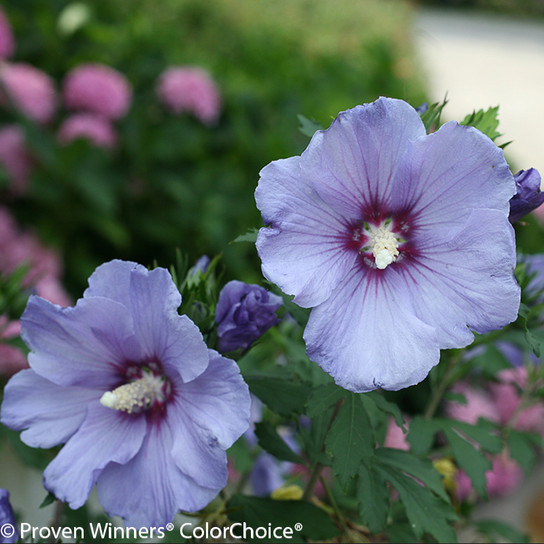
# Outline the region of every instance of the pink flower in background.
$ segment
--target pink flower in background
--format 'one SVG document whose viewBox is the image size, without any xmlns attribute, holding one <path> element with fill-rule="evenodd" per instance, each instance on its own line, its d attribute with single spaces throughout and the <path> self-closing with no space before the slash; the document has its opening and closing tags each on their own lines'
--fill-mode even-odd
<svg viewBox="0 0 544 544">
<path fill-rule="evenodd" d="M 458 382 L 451 391 L 465 396 L 466 404 L 454 401 L 447 402 L 445 409 L 448 416 L 453 419 L 472 424 L 476 424 L 480 417 L 487 419 L 494 422 L 498 422 L 499 416 L 494 400 L 488 392 L 471 386 L 466 382 Z"/>
<path fill-rule="evenodd" d="M 43 246 L 40 242 L 32 233 L 22 231 L 17 225 L 8 210 L 0 207 L 0 274 L 10 275 L 15 269 L 23 264 L 28 265 L 28 271 L 23 283 L 24 287 L 31 289 L 37 294 L 56 304 L 67 306 L 71 304 L 70 298 L 61 285 L 60 280 L 62 269 L 60 258 L 54 251 Z M 17 348 L 1 341 L 16 337 L 20 334 L 20 326 L 18 321 L 11 321 L 5 316 L 0 316 L 0 375 L 11 375 L 23 368 L 28 367 L 25 355 Z"/>
<path fill-rule="evenodd" d="M 385 439 L 384 443 L 384 447 L 400 449 L 405 451 L 409 451 L 410 447 L 406 439 L 406 435 L 400 427 L 395 422 L 394 418 L 390 417 L 388 421 L 388 425 Z M 407 423 L 405 420 L 405 424 Z"/>
<path fill-rule="evenodd" d="M 13 54 L 15 45 L 12 31 L 11 26 L 8 19 L 5 14 L 2 8 L 0 6 L 0 59 L 5 59 L 9 57 Z"/>
<path fill-rule="evenodd" d="M 63 83 L 63 98 L 67 109 L 82 110 L 99 114 L 110 119 L 118 119 L 125 115 L 130 105 L 132 92 L 130 85 L 124 75 L 112 68 L 102 64 L 92 63 L 78 66 L 68 73 Z"/>
<path fill-rule="evenodd" d="M 526 386 L 527 378 L 527 367 L 516 367 L 509 369 L 504 369 L 499 374 L 499 383 L 494 383 L 490 384 L 490 390 L 496 404 L 496 409 L 502 425 L 508 424 L 518 407 L 520 402 L 520 393 L 518 388 L 522 389 Z M 523 408 L 514 420 L 513 425 L 515 429 L 538 432 L 544 435 L 544 405 L 540 403 Z"/>
<path fill-rule="evenodd" d="M 0 104 L 8 108 L 10 102 L 30 119 L 39 123 L 48 123 L 52 118 L 56 109 L 56 93 L 53 80 L 44 72 L 28 64 L 18 63 L 4 63 L 0 68 L 0 79 L 8 96 L 6 97 L 3 91 L 0 96 Z"/>
<path fill-rule="evenodd" d="M 116 133 L 110 121 L 102 116 L 90 113 L 76 113 L 64 120 L 59 129 L 58 138 L 60 142 L 66 144 L 78 139 L 86 139 L 97 147 L 110 148 L 114 148 L 116 141 Z"/>
<path fill-rule="evenodd" d="M 192 113 L 203 123 L 210 124 L 217 120 L 220 113 L 221 99 L 216 85 L 208 73 L 203 69 L 191 67 L 172 67 L 162 72 L 157 85 L 157 93 L 160 99 L 168 109 L 177 114 L 185 112 Z"/>
<path fill-rule="evenodd" d="M 523 473 L 521 467 L 513 460 L 505 454 L 500 454 L 492 457 L 492 469 L 486 472 L 486 487 L 489 498 L 508 495 L 514 491 L 522 481 L 523 477 Z M 473 488 L 470 479 L 463 470 L 459 470 L 456 476 L 456 493 L 458 500 L 463 501 L 469 499 L 473 493 Z"/>
<path fill-rule="evenodd" d="M 16 125 L 9 125 L 0 129 L 0 163 L 6 172 L 9 179 L 11 192 L 17 195 L 25 194 L 27 187 L 28 177 L 32 168 L 32 160 L 26 146 L 24 134 L 22 128 Z"/>
</svg>

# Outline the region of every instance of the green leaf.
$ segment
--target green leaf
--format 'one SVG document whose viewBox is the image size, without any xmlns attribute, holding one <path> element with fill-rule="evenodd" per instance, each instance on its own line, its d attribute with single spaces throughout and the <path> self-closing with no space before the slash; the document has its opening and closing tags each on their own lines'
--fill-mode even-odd
<svg viewBox="0 0 544 544">
<path fill-rule="evenodd" d="M 268 452 L 273 455 L 278 459 L 298 464 L 302 464 L 304 463 L 303 459 L 292 450 L 281 437 L 270 422 L 258 422 L 255 427 L 255 432 L 261 447 Z"/>
<path fill-rule="evenodd" d="M 410 450 L 415 454 L 421 456 L 428 454 L 432 447 L 434 442 L 434 437 L 436 433 L 440 428 L 434 420 L 428 420 L 419 416 L 412 419 L 408 433 L 407 440 L 410 445 Z"/>
<path fill-rule="evenodd" d="M 376 450 L 376 455 L 377 461 L 383 466 L 388 466 L 409 474 L 424 484 L 424 485 L 447 503 L 451 502 L 442 482 L 442 478 L 435 468 L 430 460 L 417 457 L 411 453 L 398 449 L 381 447 Z"/>
<path fill-rule="evenodd" d="M 50 492 L 46 495 L 46 496 L 42 502 L 39 506 L 39 508 L 43 508 L 53 503 L 57 500 L 54 494 Z"/>
<path fill-rule="evenodd" d="M 244 234 L 238 236 L 233 240 L 229 243 L 233 243 L 248 242 L 254 243 L 256 242 L 258 233 L 260 229 L 256 228 L 251 228 Z"/>
<path fill-rule="evenodd" d="M 369 459 L 373 454 L 376 441 L 370 421 L 365 409 L 360 395 L 344 391 L 344 403 L 330 429 L 325 442 L 327 453 L 332 456 L 332 466 L 341 486 L 347 487 L 350 480 L 358 471 L 363 459 Z"/>
<path fill-rule="evenodd" d="M 244 523 L 253 528 L 288 528 L 292 529 L 291 537 L 282 538 L 282 531 L 277 530 L 275 534 L 265 537 L 256 535 L 252 538 L 245 538 L 241 540 L 252 542 L 298 542 L 310 540 L 321 542 L 328 540 L 338 535 L 338 530 L 329 515 L 323 510 L 306 501 L 298 501 L 288 500 L 284 501 L 248 496 L 238 494 L 232 496 L 227 505 L 229 520 L 235 523 Z M 238 531 L 243 531 L 240 526 Z"/>
<path fill-rule="evenodd" d="M 474 425 L 456 420 L 450 420 L 446 420 L 445 424 L 449 421 L 452 427 L 459 430 L 465 435 L 479 444 L 482 450 L 491 453 L 500 453 L 504 447 L 501 439 L 496 432 L 497 428 L 496 425 L 491 422 L 481 418 L 476 425 Z"/>
<path fill-rule="evenodd" d="M 462 437 L 452 428 L 447 426 L 442 429 L 452 450 L 453 454 L 459 467 L 462 468 L 470 479 L 475 489 L 483 498 L 487 498 L 486 481 L 485 472 L 492 468 L 491 463 L 487 458 L 470 443 Z"/>
<path fill-rule="evenodd" d="M 510 428 L 507 440 L 508 448 L 510 456 L 513 460 L 517 461 L 524 471 L 526 476 L 530 476 L 536 456 L 536 449 L 542 447 L 542 438 L 535 433 L 522 432 L 511 429 Z"/>
<path fill-rule="evenodd" d="M 445 97 L 442 102 L 438 102 L 431 104 L 425 112 L 421 116 L 422 122 L 423 122 L 427 132 L 431 130 L 437 130 L 440 125 L 441 121 L 440 120 L 443 109 L 447 103 L 447 99 Z"/>
<path fill-rule="evenodd" d="M 485 110 L 481 109 L 466 116 L 460 124 L 462 125 L 471 126 L 476 128 L 488 136 L 492 140 L 494 140 L 501 135 L 497 130 L 499 124 L 498 115 L 499 105 Z"/>
<path fill-rule="evenodd" d="M 335 384 L 325 384 L 314 389 L 309 398 L 306 405 L 306 415 L 311 418 L 319 415 L 329 408 L 335 405 L 340 399 L 344 397 L 345 391 Z"/>
<path fill-rule="evenodd" d="M 510 525 L 494 519 L 488 520 L 479 520 L 475 522 L 476 528 L 490 539 L 489 542 L 502 542 L 522 543 L 529 542 L 529 535 L 520 532 Z M 498 537 L 497 541 L 494 537 Z"/>
<path fill-rule="evenodd" d="M 300 114 L 297 116 L 300 123 L 299 130 L 301 133 L 311 138 L 317 130 L 322 130 L 323 128 L 318 122 L 312 119 L 309 119 L 304 116 Z"/>
<path fill-rule="evenodd" d="M 386 526 L 389 509 L 389 488 L 387 482 L 383 477 L 383 473 L 379 472 L 374 469 L 373 462 L 367 465 L 364 461 L 359 468 L 359 475 L 357 485 L 357 496 L 359 500 L 359 513 L 364 524 L 368 527 L 371 532 L 375 534 L 384 530 Z"/>
<path fill-rule="evenodd" d="M 243 376 L 251 391 L 273 411 L 278 414 L 285 417 L 291 417 L 295 414 L 302 414 L 307 400 L 311 392 L 311 383 L 296 379 L 298 378 L 286 369 L 282 367 L 275 371 L 270 371 L 249 375 Z"/>
<path fill-rule="evenodd" d="M 427 532 L 439 542 L 457 542 L 457 536 L 455 530 L 448 522 L 454 522 L 457 518 L 451 505 L 438 498 L 429 488 L 423 486 L 410 476 L 390 465 L 384 467 L 377 464 L 376 469 L 382 474 L 382 478 L 389 481 L 399 494 L 400 499 L 404 506 L 412 529 L 419 540 Z"/>
<path fill-rule="evenodd" d="M 380 410 L 391 416 L 395 419 L 396 424 L 406 433 L 405 422 L 402 413 L 398 405 L 391 402 L 386 399 L 381 393 L 375 391 L 364 395 L 371 399 Z"/>
</svg>

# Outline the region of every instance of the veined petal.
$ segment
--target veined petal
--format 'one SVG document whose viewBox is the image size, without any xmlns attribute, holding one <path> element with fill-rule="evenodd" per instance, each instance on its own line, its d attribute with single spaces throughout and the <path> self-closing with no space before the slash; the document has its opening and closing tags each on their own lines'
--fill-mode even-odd
<svg viewBox="0 0 544 544">
<path fill-rule="evenodd" d="M 261 171 L 261 177 L 255 194 L 258 208 L 262 211 L 264 223 L 271 224 L 271 228 L 262 228 L 259 233 L 256 246 L 263 263 L 262 269 L 265 277 L 274 282 L 286 293 L 295 295 L 295 303 L 306 307 L 318 304 L 327 298 L 343 276 L 344 267 L 351 268 L 356 256 L 354 252 L 346 251 L 344 247 L 348 228 L 346 221 L 321 200 L 310 184 L 301 178 L 299 166 L 300 156 L 284 160 L 274 161 Z"/>
<path fill-rule="evenodd" d="M 100 297 L 79 300 L 75 307 L 63 308 L 37 296 L 31 296 L 21 320 L 21 335 L 32 351 L 29 355 L 29 365 L 39 374 L 60 385 L 90 387 L 106 390 L 118 381 L 118 368 L 126 360 L 140 360 L 141 353 L 138 341 L 135 337 L 132 318 L 126 307 L 112 300 Z"/>
<path fill-rule="evenodd" d="M 428 243 L 412 264 L 401 268 L 402 279 L 398 282 L 405 284 L 402 293 L 411 297 L 407 304 L 411 305 L 416 316 L 437 328 L 437 335 L 441 348 L 464 347 L 474 339 L 466 326 L 480 334 L 503 327 L 516 319 L 520 301 L 520 289 L 514 278 L 515 256 L 515 244 L 513 228 L 502 212 L 490 209 L 471 212 L 463 228 L 449 232 L 448 239 L 440 239 L 436 236 L 431 236 L 432 245 Z"/>
<path fill-rule="evenodd" d="M 126 464 L 110 463 L 101 473 L 97 483 L 98 498 L 107 513 L 112 516 L 117 515 L 123 517 L 127 526 L 142 527 L 161 527 L 172 521 L 178 510 L 197 511 L 204 507 L 215 498 L 219 490 L 204 487 L 180 471 L 174 462 L 171 451 L 173 442 L 172 429 L 167 425 L 151 426 L 138 454 Z"/>
<path fill-rule="evenodd" d="M 125 464 L 137 454 L 143 442 L 147 426 L 145 416 L 129 415 L 104 407 L 98 402 L 89 405 L 86 419 L 76 433 L 70 438 L 44 472 L 44 486 L 60 500 L 68 503 L 73 510 L 83 505 L 102 470 L 110 463 Z"/>
<path fill-rule="evenodd" d="M 409 209 L 419 231 L 449 230 L 453 227 L 462 226 L 473 209 L 494 209 L 502 212 L 507 217 L 509 213 L 509 200 L 517 192 L 514 179 L 504 158 L 503 152 L 485 135 L 472 127 L 462 126 L 454 122 L 448 122 L 436 132 L 411 143 L 410 151 L 405 157 L 395 179 L 392 201 L 394 209 Z"/>
<path fill-rule="evenodd" d="M 215 350 L 209 350 L 210 356 L 210 363 L 206 371 L 193 381 L 182 385 L 179 392 L 180 400 L 176 407 L 176 414 L 168 414 L 175 419 L 191 420 L 202 443 L 208 441 L 210 436 L 215 437 L 220 447 L 225 450 L 230 447 L 249 426 L 249 417 L 251 401 L 248 388 L 241 375 L 238 366 L 235 362 L 220 355 Z M 183 441 L 176 437 L 174 447 L 181 450 L 184 446 Z M 185 467 L 185 460 L 180 468 Z"/>
<path fill-rule="evenodd" d="M 376 274 L 370 269 L 354 267 L 345 280 L 327 301 L 312 310 L 304 335 L 307 347 L 308 356 L 333 377 L 338 385 L 355 392 L 366 392 L 379 388 L 396 390 L 419 383 L 439 360 L 439 351 L 435 329 L 419 319 L 398 301 L 399 286 L 392 283 L 390 274 Z"/>
<path fill-rule="evenodd" d="M 14 375 L 5 387 L 1 419 L 3 424 L 14 430 L 23 430 L 20 440 L 32 447 L 49 448 L 65 442 L 75 433 L 86 416 L 88 404 L 93 401 L 97 401 L 102 393 L 98 391 L 79 387 L 63 387 L 43 378 L 30 369 L 24 369 Z"/>
<path fill-rule="evenodd" d="M 374 208 L 379 204 L 388 206 L 394 186 L 393 182 L 400 161 L 409 146 L 410 141 L 425 135 L 425 129 L 418 113 L 404 101 L 382 97 L 373 103 L 360 106 L 340 113 L 327 130 L 317 132 L 302 155 L 300 167 L 305 179 L 310 180 L 320 197 L 336 211 L 350 219 L 359 219 L 363 208 Z"/>
</svg>

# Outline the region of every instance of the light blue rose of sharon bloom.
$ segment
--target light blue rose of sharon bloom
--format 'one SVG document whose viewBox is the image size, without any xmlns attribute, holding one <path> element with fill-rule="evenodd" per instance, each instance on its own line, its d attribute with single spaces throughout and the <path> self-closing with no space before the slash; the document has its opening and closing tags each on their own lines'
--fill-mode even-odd
<svg viewBox="0 0 544 544">
<path fill-rule="evenodd" d="M 44 473 L 44 486 L 73 509 L 83 506 L 96 482 L 99 501 L 108 514 L 122 516 L 128 526 L 141 527 L 163 526 L 171 521 L 178 510 L 195 511 L 207 505 L 227 483 L 227 460 L 225 451 L 248 428 L 250 403 L 249 391 L 235 362 L 208 349 L 198 328 L 188 317 L 176 313 L 182 299 L 168 272 L 160 268 L 151 271 L 132 262 L 112 261 L 97 268 L 89 280 L 89 287 L 74 307 L 62 308 L 36 296 L 31 297 L 21 320 L 22 336 L 31 351 L 29 358 L 30 369 L 19 372 L 7 383 L 1 415 L 1 422 L 13 429 L 22 430 L 21 439 L 30 446 L 48 448 L 65 443 Z"/>
<path fill-rule="evenodd" d="M 340 113 L 329 129 L 316 132 L 302 155 L 272 162 L 262 170 L 255 198 L 267 228 L 261 228 L 256 242 L 264 276 L 292 296 L 298 305 L 312 309 L 304 334 L 308 355 L 345 388 L 359 393 L 379 388 L 397 390 L 420 382 L 439 361 L 440 349 L 465 347 L 473 341 L 473 331 L 482 333 L 502 327 L 516 319 L 521 294 L 514 278 L 515 244 L 513 229 L 508 220 L 509 202 L 517 188 L 501 150 L 479 130 L 450 122 L 428 136 L 416 110 L 402 100 L 381 98 L 374 102 Z"/>
</svg>

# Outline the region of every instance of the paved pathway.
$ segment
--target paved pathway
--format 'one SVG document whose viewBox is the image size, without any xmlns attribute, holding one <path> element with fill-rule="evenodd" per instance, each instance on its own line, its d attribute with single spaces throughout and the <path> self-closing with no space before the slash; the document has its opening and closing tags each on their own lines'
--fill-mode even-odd
<svg viewBox="0 0 544 544">
<path fill-rule="evenodd" d="M 415 38 L 423 68 L 427 73 L 430 91 L 433 101 L 441 100 L 447 94 L 449 101 L 444 113 L 447 118 L 459 120 L 474 109 L 500 105 L 500 131 L 504 136 L 498 143 L 514 140 L 505 150 L 514 171 L 534 166 L 544 173 L 544 21 L 519 19 L 500 16 L 468 13 L 464 11 L 438 10 L 425 9 L 417 12 L 415 23 Z"/>
</svg>

